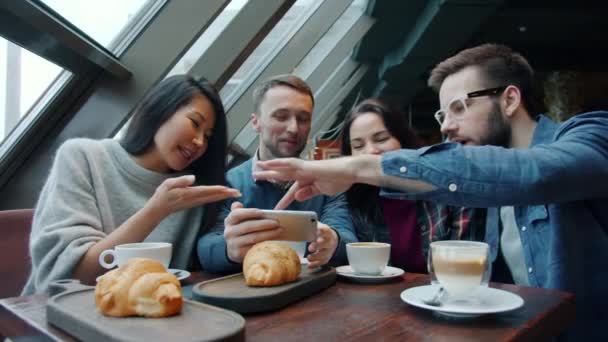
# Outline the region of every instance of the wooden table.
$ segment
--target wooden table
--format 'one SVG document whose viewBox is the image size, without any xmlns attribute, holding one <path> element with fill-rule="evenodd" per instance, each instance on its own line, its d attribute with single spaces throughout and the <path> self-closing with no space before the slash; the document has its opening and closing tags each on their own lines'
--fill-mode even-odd
<svg viewBox="0 0 608 342">
<path fill-rule="evenodd" d="M 574 296 L 568 293 L 552 290 L 521 287 L 496 283 L 491 286 L 519 294 L 525 301 L 525 306 L 512 312 L 465 320 L 459 320 L 442 318 L 428 311 L 410 306 L 402 302 L 399 295 L 406 288 L 428 284 L 428 275 L 406 274 L 400 278 L 389 283 L 374 285 L 357 284 L 339 280 L 335 285 L 313 296 L 271 313 L 246 315 L 246 341 L 281 341 L 410 340 L 490 341 L 509 340 L 546 340 L 563 332 L 574 320 Z M 60 340 L 73 341 L 71 337 L 46 323 L 45 306 L 47 297 L 43 295 L 0 299 L 0 334 L 17 341 L 33 338 L 44 340 Z M 206 273 L 196 273 L 186 281 L 191 284 L 216 277 Z"/>
</svg>

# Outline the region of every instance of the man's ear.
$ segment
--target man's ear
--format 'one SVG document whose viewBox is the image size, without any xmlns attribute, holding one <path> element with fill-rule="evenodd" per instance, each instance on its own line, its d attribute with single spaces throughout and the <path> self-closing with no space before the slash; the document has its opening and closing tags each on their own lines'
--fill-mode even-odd
<svg viewBox="0 0 608 342">
<path fill-rule="evenodd" d="M 513 116 L 516 111 L 521 107 L 522 103 L 521 93 L 519 88 L 513 85 L 509 85 L 503 92 L 504 106 L 504 113 L 509 117 Z"/>
<path fill-rule="evenodd" d="M 256 113 L 252 113 L 251 116 L 251 121 L 254 129 L 259 135 L 260 131 L 260 125 L 258 116 Z"/>
</svg>

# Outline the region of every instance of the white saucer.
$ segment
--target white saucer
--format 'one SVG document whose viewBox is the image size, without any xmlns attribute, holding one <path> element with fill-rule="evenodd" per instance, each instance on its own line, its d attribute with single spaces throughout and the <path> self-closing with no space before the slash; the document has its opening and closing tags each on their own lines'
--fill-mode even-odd
<svg viewBox="0 0 608 342">
<path fill-rule="evenodd" d="M 400 276 L 404 274 L 404 272 L 402 269 L 395 267 L 387 266 L 384 270 L 380 275 L 367 275 L 359 274 L 355 273 L 350 265 L 344 265 L 336 268 L 337 274 L 344 277 L 360 283 L 378 283 L 386 281 Z"/>
<path fill-rule="evenodd" d="M 177 278 L 180 281 L 189 277 L 190 277 L 191 273 L 189 271 L 177 269 L 168 269 L 168 271 L 175 275 Z M 96 280 L 98 283 L 100 279 L 103 275 L 96 277 Z"/>
<path fill-rule="evenodd" d="M 516 294 L 506 291 L 498 289 L 485 287 L 480 287 L 476 294 L 476 300 L 472 301 L 456 300 L 450 300 L 449 297 L 439 306 L 431 306 L 424 303 L 423 300 L 427 300 L 433 297 L 437 293 L 439 285 L 427 285 L 407 289 L 402 292 L 400 296 L 403 301 L 413 306 L 426 309 L 431 310 L 444 315 L 454 317 L 475 317 L 483 315 L 510 311 L 519 308 L 524 305 L 524 300 Z"/>
<path fill-rule="evenodd" d="M 168 271 L 176 276 L 179 281 L 180 279 L 180 281 L 189 277 L 190 277 L 191 273 L 189 271 L 178 269 L 168 269 Z"/>
</svg>

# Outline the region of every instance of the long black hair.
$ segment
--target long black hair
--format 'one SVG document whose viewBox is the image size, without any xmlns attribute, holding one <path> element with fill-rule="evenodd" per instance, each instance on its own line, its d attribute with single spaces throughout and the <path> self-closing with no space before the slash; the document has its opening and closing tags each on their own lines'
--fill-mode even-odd
<svg viewBox="0 0 608 342">
<path fill-rule="evenodd" d="M 341 151 L 342 155 L 351 155 L 350 128 L 355 119 L 364 114 L 369 113 L 376 114 L 383 122 L 387 130 L 392 136 L 398 140 L 402 148 L 415 148 L 420 146 L 415 135 L 409 127 L 408 123 L 404 114 L 390 107 L 378 99 L 366 99 L 360 103 L 346 115 L 342 129 L 341 136 Z M 346 198 L 358 238 L 362 241 L 369 241 L 373 240 L 373 233 L 369 230 L 375 226 L 384 224 L 383 214 L 378 201 L 379 188 L 377 187 L 365 184 L 354 184 L 346 193 Z"/>
<path fill-rule="evenodd" d="M 120 143 L 127 152 L 133 155 L 140 155 L 146 152 L 154 143 L 154 137 L 160 127 L 168 120 L 182 107 L 189 104 L 195 96 L 204 96 L 211 104 L 215 112 L 215 125 L 205 153 L 198 159 L 194 161 L 185 169 L 195 175 L 197 185 L 225 185 L 225 180 L 227 145 L 227 127 L 225 111 L 218 93 L 214 86 L 207 80 L 202 77 L 196 79 L 188 75 L 175 75 L 162 80 L 146 94 L 136 109 L 126 133 Z M 205 214 L 200 234 L 204 233 L 211 225 L 215 224 L 220 206 L 219 202 L 205 204 Z"/>
</svg>

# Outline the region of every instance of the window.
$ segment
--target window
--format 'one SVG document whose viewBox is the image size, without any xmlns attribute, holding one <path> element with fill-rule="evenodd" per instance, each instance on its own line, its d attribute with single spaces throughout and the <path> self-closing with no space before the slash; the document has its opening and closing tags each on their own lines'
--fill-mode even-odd
<svg viewBox="0 0 608 342">
<path fill-rule="evenodd" d="M 274 27 L 268 35 L 253 52 L 230 79 L 220 92 L 221 97 L 227 109 L 231 107 L 239 98 L 248 86 L 252 84 L 268 63 L 274 59 L 274 55 L 281 51 L 280 47 L 288 42 L 291 37 L 295 34 L 322 3 L 322 1 L 304 0 L 297 0 L 296 2 Z"/>
<path fill-rule="evenodd" d="M 3 38 L 0 39 L 0 156 L 4 156 L 7 151 L 44 110 L 45 106 L 49 103 L 72 77 L 72 73 L 38 55 Z M 124 43 L 123 30 L 133 30 L 135 24 L 143 25 L 146 21 L 137 18 L 145 7 L 149 9 L 154 2 L 160 5 L 161 1 L 143 0 L 115 0 L 88 2 L 73 0 L 42 0 L 40 6 L 50 8 L 51 12 L 55 12 L 103 46 L 117 51 L 119 44 Z M 134 32 L 128 32 L 131 37 Z M 8 141 L 9 135 L 13 141 Z"/>
<path fill-rule="evenodd" d="M 190 69 L 200 57 L 211 45 L 218 37 L 223 30 L 227 27 L 249 0 L 232 0 L 222 12 L 205 31 L 197 40 L 168 74 L 167 77 L 178 74 L 188 73 Z"/>
<path fill-rule="evenodd" d="M 364 14 L 365 7 L 367 6 L 367 0 L 354 0 L 348 8 L 336 21 L 315 46 L 299 64 L 294 70 L 294 74 L 304 78 L 308 78 L 318 66 L 319 64 L 341 40 L 353 26 L 358 19 Z"/>
<path fill-rule="evenodd" d="M 291 39 L 297 43 L 290 46 L 290 51 L 283 54 L 285 58 L 278 62 L 272 61 L 276 66 L 273 71 L 281 73 L 288 72 L 294 73 L 306 81 L 311 87 L 315 93 L 315 113 L 313 117 L 313 128 L 309 137 L 314 137 L 320 124 L 336 109 L 332 107 L 326 108 L 338 93 L 347 93 L 341 89 L 346 83 L 339 81 L 345 77 L 343 64 L 345 59 L 350 59 L 350 55 L 354 46 L 372 25 L 374 20 L 364 14 L 367 4 L 367 0 L 357 0 L 344 2 L 332 1 L 331 5 L 337 5 L 333 8 L 319 8 L 309 21 L 299 28 L 300 32 L 317 30 L 317 35 Z M 239 99 L 237 104 L 234 108 L 230 108 L 231 130 L 236 126 L 240 128 L 232 142 L 251 154 L 257 146 L 258 136 L 250 124 L 236 125 L 236 116 L 251 112 L 250 104 L 242 105 L 243 101 Z M 275 54 L 280 51 L 282 46 L 278 44 L 272 48 Z M 272 64 L 260 67 L 265 68 L 264 73 L 268 74 L 267 70 L 273 67 Z M 352 61 L 349 65 L 358 65 L 358 62 Z M 323 5 L 329 5 L 327 0 Z M 275 60 L 280 59 L 280 53 Z M 336 77 L 339 71 L 341 77 Z M 236 80 L 237 84 L 243 80 Z M 230 99 L 225 101 L 230 104 Z"/>
<path fill-rule="evenodd" d="M 50 167 L 56 150 L 65 140 L 72 137 L 105 138 L 112 136 L 146 91 L 165 75 L 183 53 L 226 5 L 227 0 L 179 1 L 151 0 L 147 2 L 127 26 L 135 27 L 136 31 L 126 28 L 118 34 L 120 60 L 63 18 L 58 19 L 53 11 L 37 0 L 1 2 L 2 14 L 15 19 L 15 25 L 6 26 L 2 37 L 72 72 L 60 71 L 57 78 L 35 103 L 27 116 L 19 122 L 18 127 L 0 147 L 0 205 L 6 208 L 31 207 L 35 201 Z M 159 37 L 172 37 L 162 41 L 162 50 L 159 46 Z M 34 113 L 37 118 L 34 122 L 26 122 Z M 0 79 L 5 80 L 5 75 L 0 70 Z"/>
<path fill-rule="evenodd" d="M 293 0 L 265 1 L 232 0 L 196 40 L 165 77 L 176 74 L 187 73 L 204 76 L 220 89 L 227 87 L 226 82 L 237 70 L 242 64 L 243 60 L 247 58 L 259 47 L 258 43 L 262 41 L 269 35 L 269 31 L 293 6 Z M 120 131 L 116 137 L 120 139 Z"/>
<path fill-rule="evenodd" d="M 38 109 L 48 98 L 53 96 L 71 76 L 69 72 L 29 51 L 18 46 L 0 37 L 0 85 L 0 140 L 3 146 L 8 135 L 24 117 L 29 122 L 39 113 Z"/>
<path fill-rule="evenodd" d="M 46 5 L 79 29 L 91 38 L 108 49 L 114 51 L 119 42 L 121 36 L 122 30 L 129 27 L 129 26 L 143 8 L 153 0 L 105 0 L 101 1 L 61 0 L 40 0 Z"/>
<path fill-rule="evenodd" d="M 234 0 L 230 2 L 199 37 L 196 41 L 164 77 L 174 76 L 173 75 L 189 73 L 198 60 L 202 58 L 205 53 L 220 36 L 224 30 L 228 27 L 239 13 L 250 0 Z M 130 118 L 122 126 L 113 137 L 115 139 L 122 139 L 130 122 Z M 216 80 L 205 73 L 203 75 L 208 78 L 212 83 Z M 211 64 L 215 61 L 207 60 L 206 63 Z M 224 57 L 228 52 L 222 49 Z M 192 74 L 199 75 L 196 71 Z"/>
</svg>

